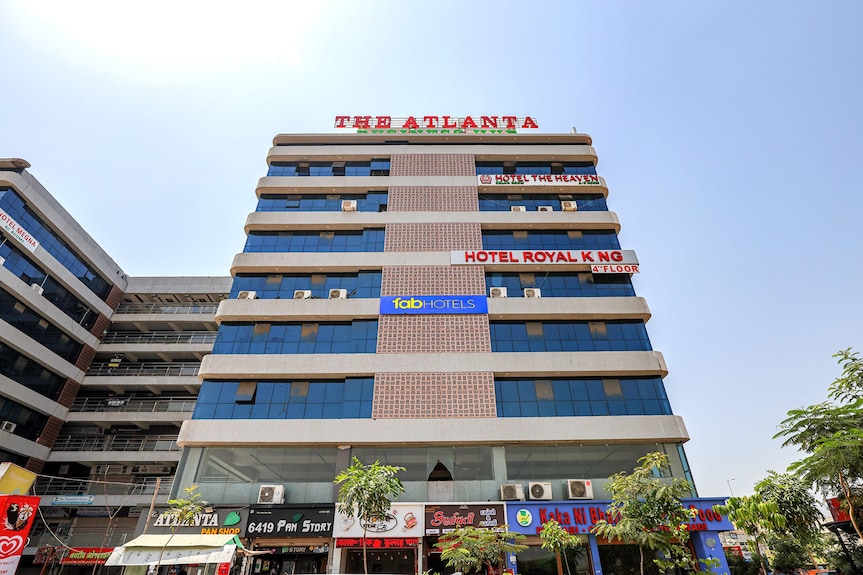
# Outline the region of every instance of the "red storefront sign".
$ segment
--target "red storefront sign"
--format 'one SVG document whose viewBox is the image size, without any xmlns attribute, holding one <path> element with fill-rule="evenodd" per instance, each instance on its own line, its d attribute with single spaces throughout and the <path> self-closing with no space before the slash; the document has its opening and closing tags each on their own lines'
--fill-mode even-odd
<svg viewBox="0 0 863 575">
<path fill-rule="evenodd" d="M 419 538 L 364 538 L 338 538 L 336 541 L 336 548 L 361 548 L 365 546 L 370 549 L 381 549 L 404 548 L 416 547 L 419 542 Z"/>
<path fill-rule="evenodd" d="M 451 251 L 451 265 L 492 264 L 589 264 L 593 273 L 638 273 L 638 261 L 634 251 L 630 250 L 525 250 L 521 251 L 509 250 L 472 250 L 470 251 Z M 624 270 L 624 265 L 630 269 Z"/>
<path fill-rule="evenodd" d="M 69 552 L 60 560 L 60 564 L 65 565 L 99 565 L 104 564 L 114 549 L 112 548 L 75 548 L 67 551 Z"/>
<path fill-rule="evenodd" d="M 34 521 L 40 501 L 39 497 L 16 495 L 2 495 L 0 499 L 0 574 L 11 575 L 15 573 Z"/>
</svg>

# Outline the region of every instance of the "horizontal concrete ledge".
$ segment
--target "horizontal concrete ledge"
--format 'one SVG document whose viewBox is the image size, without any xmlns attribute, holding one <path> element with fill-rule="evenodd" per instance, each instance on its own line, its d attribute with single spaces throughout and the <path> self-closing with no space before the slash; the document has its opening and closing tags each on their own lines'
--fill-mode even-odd
<svg viewBox="0 0 863 575">
<path fill-rule="evenodd" d="M 70 412 L 66 418 L 66 422 L 87 423 L 111 423 L 115 424 L 124 423 L 129 423 L 145 425 L 176 424 L 191 418 L 192 411 L 184 411 L 134 412 L 111 411 L 89 412 Z"/>
<path fill-rule="evenodd" d="M 373 376 L 377 373 L 434 373 L 491 372 L 500 377 L 551 377 L 560 376 L 601 377 L 632 376 L 666 376 L 667 368 L 662 354 L 654 351 L 641 352 L 551 352 L 385 354 L 243 355 L 213 354 L 205 357 L 202 363 L 200 378 L 205 379 L 254 379 L 341 378 L 348 376 Z"/>
<path fill-rule="evenodd" d="M 143 323 L 176 324 L 191 323 L 197 324 L 211 322 L 215 320 L 213 314 L 192 313 L 182 314 L 166 314 L 152 313 L 148 314 L 138 313 L 117 313 L 112 318 L 112 322 Z M 214 305 L 214 303 L 207 303 L 208 307 Z M 225 292 L 225 297 L 229 292 Z"/>
<path fill-rule="evenodd" d="M 189 420 L 183 424 L 177 441 L 181 447 L 216 446 L 274 447 L 278 446 L 450 445 L 576 444 L 645 443 L 674 443 L 688 441 L 689 437 L 682 418 L 678 416 L 594 416 L 582 417 L 427 419 L 260 420 Z"/>
<path fill-rule="evenodd" d="M 128 387 L 135 388 L 143 386 L 150 386 L 156 388 L 197 388 L 200 384 L 197 375 L 179 376 L 166 376 L 152 375 L 130 376 L 113 375 L 111 376 L 98 376 L 93 375 L 85 377 L 82 383 L 83 387 L 116 387 L 121 388 Z"/>
<path fill-rule="evenodd" d="M 368 252 L 334 253 L 268 252 L 250 253 L 240 253 L 234 256 L 230 272 L 234 275 L 240 273 L 265 273 L 270 274 L 312 272 L 351 272 L 361 270 L 378 270 L 388 266 L 452 266 L 450 252 Z M 539 272 L 590 272 L 590 265 L 582 263 L 529 264 L 487 263 L 482 265 L 485 271 Z"/>
<path fill-rule="evenodd" d="M 60 463 L 73 462 L 85 464 L 90 463 L 99 464 L 103 463 L 116 464 L 134 464 L 141 463 L 146 464 L 175 463 L 180 460 L 181 450 L 174 451 L 52 451 L 46 461 Z"/>
<path fill-rule="evenodd" d="M 253 212 L 247 218 L 245 229 L 246 233 L 257 230 L 273 231 L 278 230 L 357 230 L 383 227 L 389 224 L 446 224 L 469 223 L 480 224 L 481 229 L 494 230 L 553 229 L 582 230 L 598 229 L 620 231 L 620 224 L 617 216 L 614 212 L 601 211 L 566 212 L 562 211 L 544 212 L 394 212 Z"/>
<path fill-rule="evenodd" d="M 488 298 L 489 320 L 505 320 L 528 319 L 533 321 L 561 319 L 640 319 L 646 321 L 651 317 L 646 301 L 639 297 L 541 298 L 514 297 L 510 298 Z M 216 317 L 217 322 L 232 321 L 348 321 L 354 319 L 378 319 L 380 310 L 380 300 L 367 298 L 332 300 L 322 299 L 284 299 L 224 300 L 220 303 Z"/>
</svg>

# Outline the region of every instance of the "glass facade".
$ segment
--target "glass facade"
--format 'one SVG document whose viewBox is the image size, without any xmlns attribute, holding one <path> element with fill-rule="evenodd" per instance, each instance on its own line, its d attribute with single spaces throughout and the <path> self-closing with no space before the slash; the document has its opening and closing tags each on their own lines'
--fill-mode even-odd
<svg viewBox="0 0 863 575">
<path fill-rule="evenodd" d="M 492 352 L 581 352 L 604 351 L 650 351 L 651 347 L 644 322 L 639 321 L 490 321 Z"/>
<path fill-rule="evenodd" d="M 313 298 L 328 298 L 330 289 L 346 289 L 349 298 L 380 298 L 381 278 L 381 270 L 350 273 L 260 274 L 236 274 L 229 297 L 234 299 L 240 291 L 255 291 L 258 299 L 293 299 L 295 290 L 310 290 Z"/>
<path fill-rule="evenodd" d="M 274 162 L 270 165 L 267 176 L 388 176 L 390 171 L 390 159 L 373 159 L 369 161 L 331 162 Z"/>
<path fill-rule="evenodd" d="M 596 175 L 595 165 L 591 162 L 550 162 L 495 161 L 491 162 L 476 162 L 476 175 L 488 174 L 490 175 L 503 174 L 575 174 Z"/>
<path fill-rule="evenodd" d="M 620 249 L 620 245 L 615 231 L 593 230 L 518 230 L 514 231 L 504 230 L 482 230 L 482 245 L 484 250 L 565 250 L 582 249 L 586 250 L 603 249 Z"/>
<path fill-rule="evenodd" d="M 21 354 L 16 350 L 0 342 L 0 374 L 52 400 L 57 400 L 66 382 L 66 377 L 58 375 L 37 362 Z"/>
<path fill-rule="evenodd" d="M 64 332 L 46 320 L 33 310 L 23 304 L 5 290 L 0 289 L 0 318 L 29 337 L 33 341 L 42 345 L 70 363 L 74 364 L 84 345 L 72 339 Z"/>
<path fill-rule="evenodd" d="M 245 253 L 264 252 L 311 252 L 315 253 L 336 252 L 383 252 L 384 240 L 384 229 L 369 228 L 362 230 L 308 231 L 254 231 L 249 233 L 244 250 Z"/>
<path fill-rule="evenodd" d="M 486 272 L 486 291 L 493 287 L 507 287 L 507 295 L 519 297 L 523 295 L 524 288 L 540 288 L 542 297 L 632 297 L 636 295 L 629 275 L 621 274 L 594 274 L 587 272 L 544 272 L 540 273 L 532 272 L 523 273 L 509 272 Z"/>
<path fill-rule="evenodd" d="M 524 206 L 527 211 L 537 211 L 540 206 L 549 206 L 554 211 L 561 211 L 561 201 L 576 201 L 578 211 L 608 211 L 606 200 L 602 194 L 581 194 L 577 195 L 565 194 L 486 194 L 479 195 L 479 210 L 484 212 L 489 211 L 511 211 L 512 206 Z"/>
<path fill-rule="evenodd" d="M 357 202 L 356 211 L 363 212 L 379 212 L 386 211 L 388 195 L 386 191 L 377 192 L 371 191 L 365 194 L 352 194 L 348 193 L 336 194 L 267 194 L 259 197 L 256 212 L 288 212 L 292 211 L 305 212 L 335 212 L 342 211 L 342 201 L 353 200 Z"/>
<path fill-rule="evenodd" d="M 355 320 L 351 322 L 325 322 L 221 323 L 212 353 L 217 354 L 326 354 L 349 353 L 374 353 L 376 348 L 378 320 Z"/>
</svg>

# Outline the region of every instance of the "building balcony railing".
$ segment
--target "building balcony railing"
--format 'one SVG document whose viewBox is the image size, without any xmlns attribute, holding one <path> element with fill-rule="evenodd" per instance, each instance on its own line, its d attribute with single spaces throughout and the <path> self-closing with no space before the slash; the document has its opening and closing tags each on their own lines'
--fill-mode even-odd
<svg viewBox="0 0 863 575">
<path fill-rule="evenodd" d="M 163 451 L 179 451 L 180 447 L 176 443 L 177 435 L 132 436 L 126 435 L 108 435 L 106 436 L 67 436 L 58 438 L 53 447 L 53 451 L 109 451 L 132 452 Z"/>
<path fill-rule="evenodd" d="M 102 344 L 125 344 L 129 343 L 138 344 L 209 344 L 214 342 L 216 337 L 216 333 L 207 331 L 186 331 L 182 332 L 164 331 L 144 332 L 110 332 L 106 334 L 102 340 Z"/>
<path fill-rule="evenodd" d="M 154 493 L 157 481 L 157 477 L 140 477 L 129 482 L 103 481 L 97 477 L 92 477 L 87 480 L 58 478 L 54 477 L 41 478 L 36 481 L 33 487 L 34 494 L 39 496 L 76 494 L 85 495 L 145 495 Z M 160 492 L 166 493 L 170 492 L 174 477 L 162 477 L 159 487 Z"/>
<path fill-rule="evenodd" d="M 124 363 L 112 367 L 110 362 L 93 362 L 85 375 L 90 376 L 197 376 L 200 368 L 200 362 L 155 362 L 133 363 Z"/>
<path fill-rule="evenodd" d="M 114 314 L 207 314 L 214 315 L 218 307 L 218 303 L 170 303 L 153 302 L 149 303 L 128 303 L 120 304 Z"/>
<path fill-rule="evenodd" d="M 60 546 L 56 549 L 58 554 L 63 551 L 63 546 L 67 546 L 79 548 L 99 548 L 103 547 L 110 548 L 121 546 L 136 536 L 124 528 L 110 527 L 90 527 L 84 528 L 78 527 L 70 529 L 64 525 L 58 530 L 54 530 L 56 537 L 43 526 L 34 526 L 27 547 L 32 548 L 38 548 L 48 546 Z"/>
<path fill-rule="evenodd" d="M 171 412 L 192 412 L 195 405 L 195 398 L 185 397 L 181 398 L 161 397 L 157 399 L 143 398 L 109 397 L 79 397 L 74 400 L 69 411 L 76 412 L 103 412 L 144 413 Z"/>
</svg>

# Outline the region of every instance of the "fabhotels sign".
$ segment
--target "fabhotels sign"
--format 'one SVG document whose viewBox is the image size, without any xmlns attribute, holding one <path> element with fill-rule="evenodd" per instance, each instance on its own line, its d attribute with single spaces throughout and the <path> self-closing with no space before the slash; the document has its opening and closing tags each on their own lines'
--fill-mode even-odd
<svg viewBox="0 0 863 575">
<path fill-rule="evenodd" d="M 472 295 L 470 296 L 381 296 L 380 301 L 380 315 L 417 314 L 488 314 L 487 300 L 485 295 Z"/>
<path fill-rule="evenodd" d="M 335 129 L 356 129 L 357 133 L 406 134 L 517 134 L 519 129 L 539 129 L 536 121 L 529 116 L 521 117 L 513 115 L 485 115 L 463 116 L 435 115 L 414 115 L 402 118 L 385 115 L 378 116 L 366 115 L 338 115 L 335 119 Z"/>
</svg>

